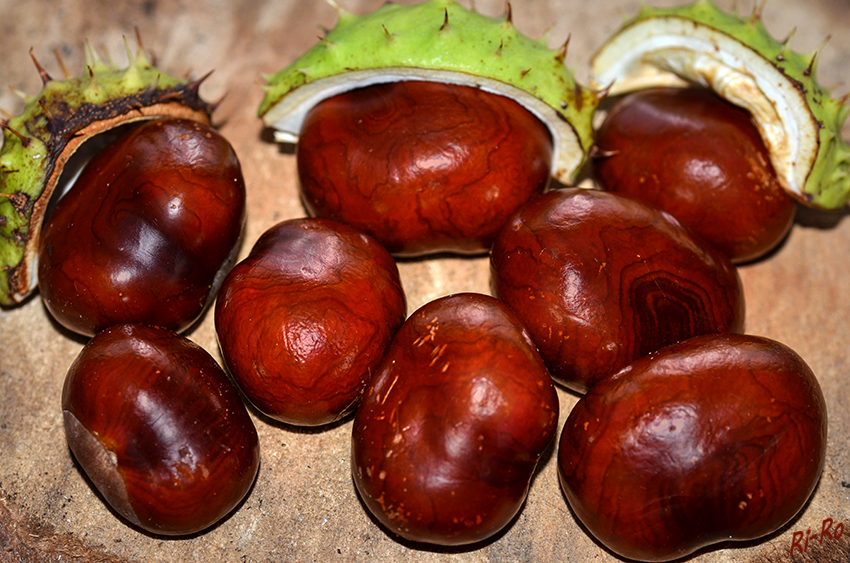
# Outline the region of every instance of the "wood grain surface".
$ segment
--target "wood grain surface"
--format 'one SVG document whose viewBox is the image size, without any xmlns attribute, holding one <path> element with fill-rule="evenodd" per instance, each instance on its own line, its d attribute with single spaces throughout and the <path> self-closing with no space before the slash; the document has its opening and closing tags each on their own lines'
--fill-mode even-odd
<svg viewBox="0 0 850 563">
<path fill-rule="evenodd" d="M 0 310 L 0 561 L 264 562 L 269 561 L 463 561 L 603 562 L 620 560 L 594 541 L 574 519 L 558 486 L 553 445 L 543 459 L 524 509 L 507 530 L 486 544 L 465 549 L 422 549 L 394 539 L 372 520 L 355 494 L 349 467 L 350 419 L 329 428 L 304 430 L 275 423 L 253 412 L 262 447 L 261 469 L 252 492 L 236 511 L 214 528 L 193 538 L 169 539 L 144 534 L 126 525 L 102 502 L 71 456 L 65 441 L 59 400 L 64 373 L 84 343 L 52 322 L 37 295 L 19 307 Z M 11 87 L 34 95 L 42 85 L 28 53 L 30 49 L 51 75 L 62 76 L 54 51 L 73 75 L 83 71 L 82 42 L 87 39 L 124 65 L 124 36 L 135 49 L 135 28 L 163 70 L 177 75 L 213 73 L 200 90 L 205 99 L 221 101 L 214 120 L 239 153 L 248 188 L 248 225 L 243 255 L 264 230 L 281 220 L 305 215 L 299 200 L 292 147 L 276 146 L 255 113 L 262 96 L 261 75 L 279 70 L 316 41 L 322 26 L 332 27 L 336 20 L 335 8 L 320 0 L 221 0 L 196 2 L 155 0 L 0 0 L 0 108 L 15 115 L 23 106 Z M 762 542 L 704 550 L 692 559 L 701 562 L 752 561 L 850 561 L 850 533 L 793 550 L 795 540 L 819 533 L 826 519 L 850 527 L 850 288 L 850 222 L 843 213 L 803 211 L 786 242 L 766 259 L 741 267 L 747 302 L 747 331 L 782 341 L 800 353 L 814 370 L 824 390 L 829 411 L 829 439 L 825 472 L 811 501 L 790 524 Z M 571 35 L 567 62 L 584 80 L 590 55 L 638 6 L 638 0 L 513 0 L 513 20 L 521 31 L 536 38 L 547 31 L 554 47 Z M 819 59 L 819 80 L 842 94 L 850 89 L 850 2 L 846 0 L 768 0 L 763 17 L 774 37 L 785 37 L 796 27 L 792 45 L 798 51 L 812 51 L 831 35 Z M 400 267 L 411 311 L 435 297 L 461 291 L 490 292 L 487 257 L 404 260 Z M 187 335 L 220 359 L 210 315 Z M 378 7 L 382 0 L 336 0 L 349 11 L 361 14 Z M 476 0 L 476 10 L 494 16 L 504 12 L 504 0 Z M 562 422 L 578 397 L 560 389 Z M 737 0 L 740 12 L 753 10 L 750 0 Z M 721 0 L 721 7 L 730 8 L 734 0 Z"/>
</svg>

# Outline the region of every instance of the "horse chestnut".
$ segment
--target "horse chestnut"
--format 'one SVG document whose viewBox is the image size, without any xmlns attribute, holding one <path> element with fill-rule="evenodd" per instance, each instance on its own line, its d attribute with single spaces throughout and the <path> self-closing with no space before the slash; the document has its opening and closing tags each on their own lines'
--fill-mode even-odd
<svg viewBox="0 0 850 563">
<path fill-rule="evenodd" d="M 223 283 L 215 307 L 215 324 L 223 357 L 235 380 L 252 403 L 265 414 L 283 422 L 311 426 L 325 424 L 340 419 L 356 406 L 369 379 L 406 314 L 406 302 L 397 267 L 389 253 L 372 238 L 348 226 L 321 219 L 294 219 L 277 224 L 262 235 L 247 258 L 235 266 Z"/>
<path fill-rule="evenodd" d="M 644 561 L 670 561 L 721 541 L 758 539 L 782 527 L 804 506 L 819 478 L 824 464 L 827 435 L 827 414 L 824 398 L 814 373 L 794 351 L 775 341 L 756 336 L 726 334 L 705 335 L 675 344 L 641 359 L 593 387 L 572 409 L 559 440 L 558 464 L 560 483 L 576 516 L 598 540 L 622 557 Z"/>
<path fill-rule="evenodd" d="M 656 88 L 638 91 L 625 96 L 614 105 L 599 129 L 596 142 L 599 149 L 593 163 L 597 179 L 606 189 L 634 197 L 670 213 L 736 262 L 750 261 L 764 255 L 778 244 L 791 229 L 797 204 L 777 180 L 768 151 L 748 113 L 708 90 L 694 88 Z"/>
<path fill-rule="evenodd" d="M 374 376 L 357 411 L 352 431 L 352 469 L 354 482 L 367 508 L 392 532 L 413 541 L 447 545 L 471 544 L 490 537 L 508 524 L 523 505 L 536 464 L 555 434 L 559 409 L 555 387 L 525 328 L 510 310 L 492 297 L 475 294 L 461 294 L 440 298 L 419 308 L 402 326 Z"/>
<path fill-rule="evenodd" d="M 67 442 L 77 461 L 110 506 L 127 520 L 152 534 L 181 535 L 202 531 L 222 519 L 245 497 L 253 482 L 259 466 L 259 449 L 257 433 L 238 392 L 212 357 L 204 350 L 187 339 L 165 329 L 143 325 L 120 325 L 104 330 L 87 343 L 69 369 L 61 395 Z"/>
<path fill-rule="evenodd" d="M 322 101 L 310 110 L 303 125 L 296 152 L 303 199 L 309 213 L 351 225 L 373 236 L 395 255 L 410 256 L 441 252 L 476 253 L 488 250 L 495 235 L 514 210 L 548 185 L 552 162 L 552 141 L 546 125 L 512 99 L 467 86 L 419 81 L 408 81 L 374 85 L 344 93 Z"/>
<path fill-rule="evenodd" d="M 160 119 L 135 126 L 94 156 L 68 193 L 60 201 L 41 235 L 38 259 L 38 281 L 44 303 L 57 321 L 69 329 L 89 336 L 115 324 L 138 322 L 157 325 L 176 331 L 184 330 L 200 315 L 217 288 L 221 272 L 229 266 L 241 236 L 245 215 L 245 188 L 239 161 L 230 144 L 211 127 L 190 120 Z"/>
<path fill-rule="evenodd" d="M 667 214 L 630 198 L 602 191 L 570 188 L 541 195 L 521 209 L 499 234 L 491 254 L 493 294 L 509 305 L 527 326 L 555 380 L 578 392 L 582 392 L 639 357 L 670 344 L 699 334 L 743 330 L 744 312 L 743 288 L 736 269 L 722 253 L 701 241 Z"/>
</svg>

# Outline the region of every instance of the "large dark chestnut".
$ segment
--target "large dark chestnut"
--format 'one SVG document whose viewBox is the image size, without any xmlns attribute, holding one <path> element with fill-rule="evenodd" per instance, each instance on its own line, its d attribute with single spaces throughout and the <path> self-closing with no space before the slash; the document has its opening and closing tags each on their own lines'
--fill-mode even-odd
<svg viewBox="0 0 850 563">
<path fill-rule="evenodd" d="M 368 388 L 355 416 L 352 434 L 352 468 L 354 481 L 367 508 L 392 532 L 413 541 L 447 545 L 469 544 L 489 538 L 510 523 L 524 502 L 536 464 L 555 434 L 559 410 L 555 387 L 525 328 L 509 309 L 491 297 L 477 294 L 461 294 L 438 299 L 421 307 L 403 324 Z"/>
<path fill-rule="evenodd" d="M 405 317 L 406 302 L 397 267 L 389 253 L 371 237 L 348 226 L 321 219 L 295 219 L 278 223 L 261 236 L 246 259 L 236 265 L 224 281 L 216 303 L 215 324 L 222 353 L 232 375 L 245 394 L 258 409 L 275 419 L 292 424 L 314 426 L 335 421 L 349 413 L 357 404 L 367 383 Z"/>
<path fill-rule="evenodd" d="M 511 213 L 536 193 L 542 192 L 548 184 L 552 159 L 552 139 L 542 122 L 513 100 L 472 87 L 449 84 L 415 81 L 375 85 L 338 95 L 316 105 L 307 116 L 300 135 L 297 158 L 303 201 L 311 214 L 347 223 L 374 236 L 394 254 L 409 256 L 439 252 L 474 253 L 486 251 Z"/>
<path fill-rule="evenodd" d="M 728 540 L 752 540 L 772 533 L 790 521 L 806 503 L 820 476 L 824 464 L 827 435 L 827 406 L 816 378 L 804 361 L 787 346 L 762 337 L 726 334 L 701 336 L 669 347 L 637 361 L 591 389 L 572 409 L 559 440 L 558 466 L 561 485 L 576 516 L 597 539 L 622 557 L 643 561 L 667 561 L 683 557 L 703 547 Z"/>
<path fill-rule="evenodd" d="M 62 392 L 62 407 L 68 444 L 77 461 L 110 506 L 128 521 L 151 533 L 182 536 L 204 530 L 222 519 L 243 499 L 251 487 L 259 466 L 258 435 L 237 390 L 214 359 L 204 350 L 187 339 L 165 329 L 143 325 L 117 325 L 96 335 L 82 350 L 69 369 Z"/>
<path fill-rule="evenodd" d="M 520 210 L 498 236 L 491 255 L 493 294 L 508 304 L 526 324 L 555 380 L 580 393 L 632 361 L 661 347 L 699 334 L 743 330 L 744 302 L 741 282 L 736 269 L 722 253 L 697 238 L 668 215 L 631 198 L 602 191 L 573 188 L 544 193 Z"/>
<path fill-rule="evenodd" d="M 159 325 L 177 331 L 185 330 L 202 312 L 218 285 L 220 272 L 230 265 L 245 220 L 245 188 L 239 162 L 230 144 L 212 128 L 190 120 L 163 119 L 138 125 L 96 154 L 49 218 L 41 237 L 38 261 L 38 282 L 45 305 L 58 322 L 71 330 L 90 336 L 114 324 L 135 322 Z"/>
<path fill-rule="evenodd" d="M 694 88 L 655 88 L 632 93 L 619 100 L 610 111 L 597 132 L 598 158 L 594 159 L 594 168 L 598 180 L 606 189 L 635 197 L 670 213 L 736 262 L 752 260 L 762 256 L 782 241 L 792 225 L 797 205 L 779 183 L 769 159 L 769 154 L 749 114 L 706 89 Z"/>
</svg>

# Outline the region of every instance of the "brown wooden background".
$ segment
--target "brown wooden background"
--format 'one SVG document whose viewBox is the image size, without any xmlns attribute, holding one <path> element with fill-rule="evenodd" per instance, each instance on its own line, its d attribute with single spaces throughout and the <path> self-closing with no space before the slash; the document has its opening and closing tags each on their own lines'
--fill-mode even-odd
<svg viewBox="0 0 850 563">
<path fill-rule="evenodd" d="M 617 561 L 582 530 L 569 511 L 557 483 L 553 450 L 544 459 L 523 512 L 500 537 L 476 549 L 420 550 L 394 540 L 373 523 L 358 500 L 350 478 L 348 456 L 350 420 L 325 430 L 298 430 L 255 417 L 262 448 L 262 464 L 255 487 L 240 509 L 211 531 L 191 539 L 166 539 L 142 534 L 119 521 L 98 498 L 73 461 L 65 443 L 59 400 L 64 374 L 83 342 L 56 327 L 36 296 L 20 308 L 0 311 L 0 561 L 355 561 L 564 561 Z M 215 118 L 240 155 L 248 185 L 249 221 L 244 254 L 264 230 L 277 221 L 305 214 L 298 200 L 293 155 L 272 143 L 256 116 L 262 74 L 277 71 L 308 47 L 336 20 L 334 8 L 320 0 L 219 0 L 215 1 L 115 0 L 0 0 L 0 108 L 15 114 L 22 104 L 9 87 L 36 94 L 41 83 L 27 52 L 30 48 L 51 74 L 62 76 L 53 51 L 60 52 L 71 73 L 82 72 L 82 41 L 88 39 L 124 64 L 123 35 L 134 45 L 135 27 L 163 70 L 174 74 L 214 72 L 200 92 L 210 101 L 224 97 Z M 794 532 L 819 531 L 826 517 L 850 527 L 850 349 L 850 221 L 841 213 L 801 213 L 787 242 L 769 258 L 741 268 L 748 303 L 747 331 L 781 340 L 799 352 L 817 373 L 828 401 L 830 430 L 826 467 L 815 496 L 797 519 L 766 541 L 746 548 L 712 550 L 696 556 L 695 561 L 849 561 L 850 537 L 809 546 L 807 553 L 790 555 Z M 567 62 L 584 79 L 590 54 L 639 5 L 637 0 L 513 0 L 513 17 L 518 29 L 535 38 L 549 30 L 553 47 L 572 35 Z M 763 17 L 774 36 L 785 37 L 795 26 L 794 49 L 808 52 L 832 35 L 819 60 L 821 82 L 842 94 L 850 90 L 850 3 L 846 0 L 768 0 Z M 488 292 L 487 258 L 429 259 L 402 263 L 401 270 L 411 311 L 435 297 L 459 291 Z M 219 358 L 210 314 L 189 336 Z M 337 0 L 348 10 L 360 14 L 380 6 L 380 0 Z M 490 16 L 504 12 L 504 0 L 477 0 L 476 9 Z M 561 390 L 562 422 L 578 397 Z M 737 0 L 741 12 L 753 9 L 749 0 Z M 733 0 L 720 0 L 727 9 Z"/>
</svg>

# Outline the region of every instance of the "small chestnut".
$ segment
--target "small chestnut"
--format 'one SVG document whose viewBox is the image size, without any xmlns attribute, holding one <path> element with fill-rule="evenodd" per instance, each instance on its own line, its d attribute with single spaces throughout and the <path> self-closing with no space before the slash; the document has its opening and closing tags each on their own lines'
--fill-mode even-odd
<svg viewBox="0 0 850 563">
<path fill-rule="evenodd" d="M 182 331 L 198 318 L 214 294 L 223 271 L 230 266 L 239 241 L 245 217 L 245 188 L 239 161 L 229 142 L 211 127 L 190 120 L 160 119 L 134 126 L 94 156 L 45 224 L 38 251 L 38 283 L 45 305 L 56 320 L 70 330 L 90 336 L 110 326 L 123 323 L 146 323 Z"/>
<path fill-rule="evenodd" d="M 803 359 L 788 347 L 770 339 L 746 335 L 703 335 L 668 347 L 640 359 L 592 388 L 573 408 L 563 428 L 558 453 L 559 478 L 571 508 L 590 533 L 619 556 L 642 561 L 668 561 L 688 555 L 701 548 L 728 540 L 755 540 L 780 529 L 800 511 L 816 486 L 824 465 L 827 434 L 827 411 L 818 381 Z"/>
<path fill-rule="evenodd" d="M 352 469 L 354 482 L 368 510 L 392 532 L 408 540 L 444 545 L 470 544 L 487 539 L 509 524 L 519 511 L 527 495 L 531 478 L 541 456 L 554 437 L 559 413 L 558 399 L 553 383 L 526 329 L 510 310 L 492 297 L 469 293 L 440 298 L 421 307 L 402 326 L 370 383 L 355 416 L 352 432 Z"/>
<path fill-rule="evenodd" d="M 779 183 L 763 140 L 747 112 L 706 89 L 692 88 L 651 88 L 626 95 L 613 106 L 597 132 L 597 156 L 594 160 L 595 176 L 605 189 L 634 197 L 670 213 L 736 262 L 749 261 L 761 257 L 781 242 L 792 226 L 797 204 Z"/>
<path fill-rule="evenodd" d="M 148 532 L 165 535 L 185 535 L 202 531 L 225 517 L 247 495 L 259 468 L 259 448 L 257 432 L 239 394 L 222 369 L 206 351 L 189 340 L 163 328 L 140 325 L 117 325 L 96 335 L 85 346 L 68 370 L 62 393 L 62 405 L 67 442 L 77 461 L 106 501 L 119 515 Z"/>
<path fill-rule="evenodd" d="M 216 302 L 215 324 L 222 355 L 234 379 L 251 402 L 266 415 L 289 424 L 309 426 L 326 424 L 340 419 L 355 408 L 369 379 L 406 315 L 406 301 L 397 266 L 387 251 L 372 238 L 351 227 L 323 219 L 301 218 L 278 223 L 259 238 L 248 257 L 234 267 L 223 283 Z"/>
<path fill-rule="evenodd" d="M 297 161 L 303 199 L 310 214 L 349 224 L 373 236 L 394 255 L 411 256 L 441 252 L 480 253 L 488 250 L 495 235 L 514 210 L 548 185 L 553 151 L 549 129 L 535 116 L 512 99 L 468 86 L 420 81 L 404 81 L 361 88 L 326 99 L 311 109 L 303 125 L 297 149 Z"/>
<path fill-rule="evenodd" d="M 555 380 L 580 393 L 634 360 L 664 346 L 699 334 L 743 330 L 744 300 L 740 276 L 727 257 L 695 236 L 669 215 L 630 198 L 613 193 L 571 187 L 541 195 L 519 210 L 497 237 L 491 255 L 493 294 L 512 308 L 528 328 Z"/>
</svg>

